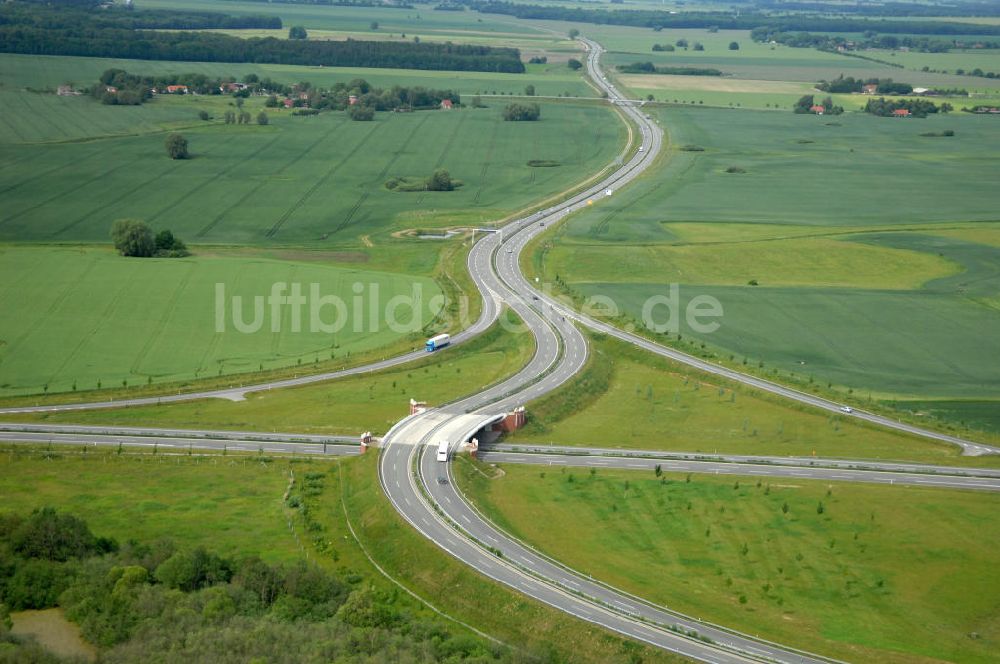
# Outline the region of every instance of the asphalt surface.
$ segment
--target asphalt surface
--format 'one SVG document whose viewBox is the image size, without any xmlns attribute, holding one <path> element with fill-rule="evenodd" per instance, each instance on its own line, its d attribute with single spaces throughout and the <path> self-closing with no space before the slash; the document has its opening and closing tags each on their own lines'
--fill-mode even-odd
<svg viewBox="0 0 1000 664">
<path fill-rule="evenodd" d="M 682 460 L 678 459 L 665 460 L 636 457 L 619 457 L 554 454 L 539 454 L 487 450 L 479 450 L 478 457 L 483 462 L 529 464 L 548 466 L 652 471 L 659 465 L 664 472 L 749 476 L 753 477 L 789 480 L 817 480 L 827 482 L 858 482 L 894 485 L 991 491 L 1000 491 L 1000 477 L 960 476 L 921 472 L 886 471 L 848 468 L 839 469 L 815 468 L 807 466 L 775 466 L 729 461 Z"/>
<path fill-rule="evenodd" d="M 960 476 L 1000 478 L 1000 469 L 959 466 L 933 465 L 909 462 L 884 461 L 873 459 L 840 459 L 824 457 L 812 457 L 720 454 L 714 453 L 593 447 L 580 447 L 561 445 L 517 444 L 495 443 L 485 447 L 485 451 L 509 452 L 533 454 L 547 454 L 641 458 L 693 461 L 728 462 L 744 463 L 765 466 L 785 466 L 833 469 L 878 470 L 889 472 L 906 472 L 924 474 L 940 474 Z"/>
<path fill-rule="evenodd" d="M 0 441 L 13 444 L 48 445 L 79 448 L 155 448 L 166 453 L 187 453 L 196 449 L 220 452 L 249 452 L 261 454 L 286 454 L 332 456 L 350 456 L 360 454 L 360 445 L 342 442 L 312 443 L 277 441 L 231 435 L 224 438 L 215 438 L 204 436 L 177 436 L 146 434 L 135 435 L 103 433 L 34 432 L 0 431 Z"/>
</svg>

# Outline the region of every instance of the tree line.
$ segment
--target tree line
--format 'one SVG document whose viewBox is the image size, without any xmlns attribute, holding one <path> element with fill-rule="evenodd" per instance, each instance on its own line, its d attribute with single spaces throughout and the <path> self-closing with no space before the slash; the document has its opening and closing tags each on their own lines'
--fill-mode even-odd
<svg viewBox="0 0 1000 664">
<path fill-rule="evenodd" d="M 268 38 L 241 38 L 213 32 L 165 32 L 117 27 L 104 27 L 91 13 L 73 12 L 80 19 L 71 26 L 34 20 L 32 12 L 6 10 L 12 3 L 0 4 L 0 51 L 37 55 L 64 55 L 176 61 L 243 62 L 313 66 L 335 66 L 523 73 L 525 69 L 517 49 L 489 46 L 383 41 L 315 41 Z"/>
<path fill-rule="evenodd" d="M 915 51 L 932 53 L 945 52 L 955 49 L 980 48 L 1000 48 L 1000 41 L 994 40 L 943 39 L 923 36 L 898 36 L 890 34 L 877 34 L 874 29 L 865 31 L 862 38 L 850 38 L 839 35 L 817 34 L 806 31 L 790 31 L 768 26 L 761 26 L 751 30 L 751 38 L 757 42 L 774 42 L 797 48 L 816 48 L 822 50 L 836 50 L 843 47 L 853 50 L 880 49 L 890 50 L 905 48 Z"/>
<path fill-rule="evenodd" d="M 802 31 L 825 32 L 863 32 L 872 28 L 882 33 L 918 34 L 1000 35 L 1000 25 L 975 24 L 940 21 L 874 20 L 859 18 L 808 16 L 775 16 L 749 9 L 737 15 L 727 12 L 679 12 L 675 14 L 652 10 L 609 10 L 549 5 L 542 6 L 494 0 L 463 0 L 465 4 L 479 12 L 506 15 L 524 19 L 553 20 L 652 28 L 656 30 L 690 28 L 750 30 L 759 27 L 766 27 L 778 32 Z"/>
<path fill-rule="evenodd" d="M 877 85 L 876 93 L 880 94 L 893 95 L 907 95 L 913 92 L 912 85 L 887 79 L 871 78 L 865 79 L 841 76 L 830 81 L 819 81 L 815 87 L 821 91 L 833 93 L 859 93 L 863 91 L 865 85 Z"/>
<path fill-rule="evenodd" d="M 410 9 L 414 8 L 414 5 L 401 1 L 396 1 L 386 2 L 382 0 L 243 0 L 247 2 L 252 2 L 272 4 L 297 4 L 354 7 L 377 8 L 402 9 L 400 8 Z"/>
<path fill-rule="evenodd" d="M 132 219 L 119 219 L 114 222 L 111 229 L 111 237 L 116 250 L 120 255 L 128 257 L 185 257 L 190 255 L 184 242 L 179 238 L 175 237 L 169 229 L 164 229 L 154 236 L 152 229 L 144 221 Z M 188 155 L 187 141 L 179 134 L 168 135 L 165 145 L 169 156 L 173 159 L 186 159 Z"/>
<path fill-rule="evenodd" d="M 700 76 L 722 76 L 725 74 L 720 70 L 713 68 L 686 67 L 680 66 L 656 66 L 650 62 L 638 62 L 625 65 L 618 65 L 618 70 L 623 73 L 636 74 L 654 74 L 677 75 Z"/>
<path fill-rule="evenodd" d="M 100 29 L 145 30 L 155 29 L 174 30 L 239 29 L 279 29 L 283 27 L 281 18 L 277 16 L 257 15 L 230 15 L 219 12 L 206 11 L 149 9 L 135 10 L 114 6 L 104 9 L 96 8 L 93 2 L 67 5 L 63 4 L 31 3 L 17 2 L 0 5 L 0 23 L 15 23 L 22 26 L 31 26 L 49 29 L 73 29 L 82 25 L 87 25 Z"/>
<path fill-rule="evenodd" d="M 876 17 L 896 16 L 925 17 L 978 16 L 994 16 L 998 14 L 998 8 L 978 1 L 967 2 L 953 1 L 938 3 L 906 2 L 897 0 L 881 3 L 862 3 L 850 4 L 844 3 L 801 0 L 767 0 L 758 4 L 764 8 L 776 12 L 799 12 L 851 14 Z"/>
<path fill-rule="evenodd" d="M 461 99 L 460 94 L 450 89 L 432 89 L 419 86 L 404 86 L 396 85 L 389 88 L 380 88 L 372 85 L 364 79 L 357 78 L 345 82 L 339 81 L 330 88 L 318 88 L 307 82 L 302 82 L 292 87 L 291 92 L 296 96 L 292 104 L 297 108 L 308 108 L 318 110 L 348 110 L 354 113 L 362 113 L 366 110 L 375 111 L 432 109 L 440 107 L 443 100 L 450 100 L 453 105 L 460 105 Z M 277 95 L 271 95 L 264 104 L 269 107 L 277 107 L 281 104 Z"/>
<path fill-rule="evenodd" d="M 80 626 L 83 638 L 99 648 L 100 661 L 112 664 L 149 660 L 205 662 L 269 661 L 282 662 L 382 661 L 515 662 L 526 657 L 476 637 L 454 633 L 440 621 L 416 616 L 400 604 L 398 593 L 381 591 L 367 584 L 362 576 L 345 571 L 337 576 L 311 563 L 270 564 L 253 555 L 238 558 L 223 556 L 201 547 L 182 548 L 167 540 L 144 543 L 95 537 L 84 520 L 46 507 L 28 515 L 0 514 L 0 649 L 13 661 L 56 661 L 12 636 L 7 611 L 62 606 L 67 617 Z"/>
<path fill-rule="evenodd" d="M 947 113 L 953 110 L 953 106 L 946 102 L 939 106 L 930 100 L 922 99 L 886 99 L 881 97 L 876 99 L 870 99 L 865 106 L 864 111 L 871 114 L 882 117 L 892 116 L 896 110 L 906 110 L 914 117 L 925 117 L 929 114 L 942 113 Z"/>
</svg>

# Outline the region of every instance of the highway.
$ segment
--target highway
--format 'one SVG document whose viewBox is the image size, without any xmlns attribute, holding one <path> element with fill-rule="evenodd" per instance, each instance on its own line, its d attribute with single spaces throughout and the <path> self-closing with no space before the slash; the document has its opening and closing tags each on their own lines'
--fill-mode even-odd
<svg viewBox="0 0 1000 664">
<path fill-rule="evenodd" d="M 520 271 L 519 258 L 526 244 L 574 210 L 639 177 L 662 149 L 662 131 L 634 107 L 628 104 L 618 108 L 638 126 L 641 149 L 635 151 L 620 168 L 598 184 L 568 200 L 505 226 L 503 234 L 481 240 L 470 254 L 469 269 L 482 291 L 497 295 L 521 317 L 538 342 L 536 353 L 526 369 L 499 385 L 462 400 L 406 418 L 385 436 L 379 470 L 382 486 L 393 505 L 412 526 L 449 553 L 494 580 L 552 606 L 625 635 L 698 660 L 808 662 L 824 658 L 769 643 L 654 606 L 567 569 L 510 538 L 482 517 L 455 489 L 448 465 L 435 460 L 437 446 L 443 439 L 454 447 L 471 437 L 492 416 L 553 390 L 582 368 L 588 353 L 586 341 L 572 323 L 577 323 L 702 370 L 826 410 L 842 413 L 842 405 L 707 363 L 587 317 L 533 287 Z M 753 464 L 669 462 L 704 472 L 768 473 L 806 479 L 837 479 L 919 484 L 941 482 L 984 490 L 998 490 L 1000 483 L 996 478 L 938 478 L 928 475 L 891 472 L 782 467 L 766 468 Z M 483 458 L 529 462 L 589 463 L 654 468 L 656 461 L 630 459 L 589 459 L 553 455 L 546 461 L 534 455 L 486 451 Z M 586 39 L 589 51 L 587 70 L 613 103 L 620 95 L 599 71 L 600 46 Z M 965 454 L 987 453 L 993 449 L 928 431 L 931 437 L 961 445 Z M 919 429 L 870 414 L 854 412 L 850 415 L 894 428 L 921 433 Z"/>
<path fill-rule="evenodd" d="M 659 465 L 664 472 L 746 476 L 790 480 L 814 480 L 830 482 L 856 482 L 908 486 L 993 491 L 1000 491 L 1000 477 L 959 475 L 925 472 L 909 472 L 851 468 L 835 469 L 810 467 L 806 465 L 769 465 L 730 461 L 684 460 L 663 460 L 640 457 L 620 457 L 556 454 L 538 454 L 487 450 L 479 450 L 478 457 L 483 462 L 529 464 L 547 466 L 652 471 Z"/>
<path fill-rule="evenodd" d="M 486 234 L 469 250 L 468 269 L 485 302 L 478 322 L 452 337 L 455 345 L 484 331 L 497 319 L 502 304 L 515 311 L 536 341 L 535 354 L 517 374 L 476 394 L 404 419 L 385 434 L 378 475 L 388 499 L 410 524 L 444 550 L 490 578 L 546 604 L 626 636 L 698 660 L 710 662 L 770 661 L 802 663 L 830 660 L 751 637 L 658 607 L 572 571 L 504 534 L 480 515 L 455 488 L 448 464 L 434 460 L 438 441 L 447 440 L 453 448 L 505 413 L 558 388 L 583 368 L 589 351 L 579 324 L 705 372 L 841 415 L 959 445 L 966 454 L 1000 453 L 997 449 L 860 411 L 843 413 L 840 404 L 706 362 L 583 315 L 534 287 L 520 271 L 519 260 L 525 245 L 569 214 L 640 177 L 663 149 L 662 131 L 631 103 L 617 106 L 638 129 L 639 150 L 623 152 L 622 165 L 600 182 L 562 202 L 507 225 L 499 233 Z M 920 484 L 939 479 L 979 490 L 998 490 L 1000 479 L 988 476 L 946 477 L 897 469 L 868 470 L 726 460 L 661 460 L 632 456 L 542 454 L 521 451 L 483 450 L 483 459 L 525 463 L 589 464 L 649 470 L 658 463 L 696 472 L 762 474 L 812 479 Z M 0 432 L 0 439 L 21 442 L 116 445 L 126 440 L 133 445 L 191 447 L 197 444 L 249 451 L 289 451 L 316 454 L 349 454 L 351 446 L 336 440 L 281 441 L 282 436 L 305 438 L 296 434 L 246 434 L 239 432 L 187 432 L 171 429 L 53 427 L 38 424 L 32 429 L 8 427 Z M 204 398 L 242 399 L 250 393 L 305 384 L 376 371 L 427 356 L 423 349 L 365 366 L 262 384 L 123 401 L 0 409 L 0 414 L 77 410 L 153 404 Z M 585 39 L 588 73 L 614 104 L 621 96 L 599 71 L 600 45 Z"/>
<path fill-rule="evenodd" d="M 823 659 L 768 643 L 656 607 L 562 567 L 504 535 L 485 520 L 454 490 L 449 465 L 435 461 L 437 443 L 444 439 L 454 446 L 474 435 L 484 422 L 560 386 L 584 366 L 588 351 L 585 338 L 572 323 L 573 316 L 552 313 L 520 273 L 518 260 L 525 243 L 580 205 L 639 176 L 659 152 L 663 135 L 632 107 L 622 107 L 641 128 L 641 151 L 636 151 L 618 170 L 601 182 L 566 201 L 506 226 L 503 232 L 481 239 L 470 252 L 469 271 L 481 291 L 497 295 L 519 315 L 536 340 L 536 352 L 526 367 L 511 378 L 470 397 L 406 418 L 385 435 L 379 469 L 380 482 L 393 505 L 411 525 L 446 551 L 496 581 L 554 607 L 627 636 L 701 661 L 720 662 L 755 661 L 811 662 Z M 618 94 L 598 72 L 599 46 L 588 41 L 588 68 L 592 77 L 601 82 L 613 100 Z"/>
<path fill-rule="evenodd" d="M 652 450 L 612 450 L 601 448 L 540 447 L 499 444 L 480 448 L 478 457 L 485 462 L 650 471 L 659 465 L 663 471 L 750 476 L 761 478 L 795 478 L 822 481 L 846 481 L 1000 492 L 1000 470 L 862 461 L 728 455 L 699 456 Z M 291 454 L 311 456 L 352 456 L 361 453 L 357 439 L 349 437 L 242 431 L 226 431 L 65 425 L 59 426 L 0 424 L 0 442 L 19 444 L 88 447 L 156 448 L 164 453 L 185 453 L 195 450 Z M 449 415 L 445 409 L 434 412 L 439 422 L 451 417 L 451 423 L 479 422 L 475 417 Z"/>
</svg>

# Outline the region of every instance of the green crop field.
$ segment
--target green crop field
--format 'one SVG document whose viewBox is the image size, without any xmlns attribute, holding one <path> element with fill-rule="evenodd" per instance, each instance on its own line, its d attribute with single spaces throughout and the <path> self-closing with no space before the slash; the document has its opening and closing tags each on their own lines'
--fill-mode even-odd
<svg viewBox="0 0 1000 664">
<path fill-rule="evenodd" d="M 366 431 L 385 432 L 408 413 L 410 398 L 439 405 L 467 395 L 512 375 L 530 360 L 534 348 L 532 338 L 525 334 L 506 334 L 498 324 L 488 332 L 464 345 L 439 352 L 403 367 L 297 388 L 254 393 L 241 403 L 215 399 L 167 405 L 59 413 L 6 416 L 4 420 L 143 426 L 155 421 L 158 425 L 186 428 L 274 431 L 351 435 Z M 517 319 L 508 313 L 510 323 L 515 324 Z"/>
<path fill-rule="evenodd" d="M 275 111 L 270 126 L 227 126 L 218 121 L 185 131 L 193 158 L 176 162 L 167 158 L 160 133 L 92 141 L 37 145 L 8 144 L 0 164 L 0 188 L 6 201 L 0 216 L 0 239 L 22 241 L 105 241 L 112 220 L 124 217 L 144 219 L 156 228 L 168 227 L 189 242 L 358 244 L 359 236 L 410 228 L 487 222 L 572 185 L 606 165 L 616 151 L 623 129 L 603 107 L 567 103 L 546 104 L 540 122 L 514 123 L 500 120 L 501 100 L 484 109 L 380 114 L 374 122 L 350 122 L 342 112 L 302 118 Z M 454 192 L 399 193 L 384 188 L 390 176 L 427 177 L 435 168 L 444 168 L 465 184 Z M 526 163 L 534 158 L 559 161 L 559 168 L 536 169 Z M 197 100 L 189 112 L 195 117 Z"/>
<path fill-rule="evenodd" d="M 719 299 L 725 311 L 719 331 L 694 336 L 724 353 L 826 383 L 878 397 L 996 399 L 1000 392 L 1000 372 L 981 358 L 996 356 L 999 321 L 996 297 L 999 257 L 993 236 L 999 200 L 994 184 L 1000 177 L 993 155 L 1000 147 L 991 119 L 964 114 L 901 122 L 854 113 L 827 119 L 789 113 L 701 109 L 666 109 L 658 116 L 670 134 L 672 150 L 658 171 L 573 217 L 541 256 L 544 276 L 560 280 L 583 296 L 609 295 L 621 310 L 639 320 L 647 297 L 667 293 L 668 283 L 681 284 L 681 304 L 702 293 Z M 956 132 L 952 138 L 919 136 L 947 128 Z M 683 151 L 686 145 L 698 145 L 703 151 Z M 731 166 L 746 171 L 726 173 Z"/>
<path fill-rule="evenodd" d="M 487 479 L 463 458 L 457 464 L 459 479 L 467 494 L 494 520 L 549 555 L 586 574 L 682 612 L 766 638 L 849 661 L 916 662 L 925 658 L 970 662 L 992 661 L 1000 644 L 1000 630 L 995 603 L 1000 581 L 992 571 L 1000 561 L 1000 534 L 993 515 L 1000 504 L 1000 496 L 986 493 L 818 482 L 798 479 L 762 483 L 759 478 L 664 474 L 662 481 L 649 472 L 572 469 L 544 469 L 505 465 L 497 478 Z"/>
<path fill-rule="evenodd" d="M 133 386 L 254 371 L 349 356 L 408 338 L 417 346 L 422 339 L 422 328 L 438 314 L 440 290 L 430 278 L 313 262 L 254 258 L 236 254 L 176 259 L 131 259 L 118 256 L 108 249 L 77 247 L 30 247 L 14 245 L 0 248 L 0 371 L 0 394 L 52 392 L 117 386 L 126 381 Z M 291 307 L 282 307 L 275 319 L 273 310 L 261 304 L 261 316 L 255 315 L 253 298 L 270 296 L 273 284 L 284 282 L 286 295 L 296 283 L 308 299 L 314 284 L 319 297 L 334 296 L 344 302 L 346 317 L 331 305 L 320 312 L 325 328 L 313 324 L 308 302 L 303 306 L 296 325 Z M 398 313 L 399 326 L 388 327 L 385 310 L 391 297 L 415 295 L 416 316 L 401 307 Z M 234 318 L 235 297 L 241 298 L 239 316 Z M 218 283 L 223 285 L 222 299 L 218 299 Z M 369 326 L 373 314 L 378 325 Z"/>
<path fill-rule="evenodd" d="M 681 365 L 641 352 L 613 339 L 601 338 L 592 342 L 593 356 L 585 372 L 562 390 L 528 404 L 529 426 L 508 436 L 509 442 L 677 451 L 701 454 L 726 454 L 918 461 L 930 464 L 988 466 L 1000 464 L 996 457 L 961 457 L 959 447 L 861 424 L 857 421 L 803 407 L 791 407 L 786 401 L 727 381 L 708 378 Z"/>
</svg>

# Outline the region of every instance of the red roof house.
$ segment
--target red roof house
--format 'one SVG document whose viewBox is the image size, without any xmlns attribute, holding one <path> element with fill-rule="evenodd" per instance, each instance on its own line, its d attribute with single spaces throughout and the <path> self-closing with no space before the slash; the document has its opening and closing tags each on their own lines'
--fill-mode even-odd
<svg viewBox="0 0 1000 664">
<path fill-rule="evenodd" d="M 444 110 L 451 110 L 453 107 L 453 102 L 449 99 L 442 99 L 440 107 Z"/>
<path fill-rule="evenodd" d="M 822 115 L 825 111 L 825 107 L 821 105 L 814 105 L 810 107 L 810 111 L 818 115 Z"/>
<path fill-rule="evenodd" d="M 292 108 L 294 104 L 293 100 L 289 98 L 284 98 L 282 102 L 285 108 Z"/>
<path fill-rule="evenodd" d="M 907 117 L 911 115 L 910 111 L 907 109 L 896 109 L 892 112 L 894 117 Z"/>
<path fill-rule="evenodd" d="M 185 85 L 169 85 L 166 89 L 169 94 L 181 93 L 182 94 L 187 94 L 189 88 Z"/>
</svg>

